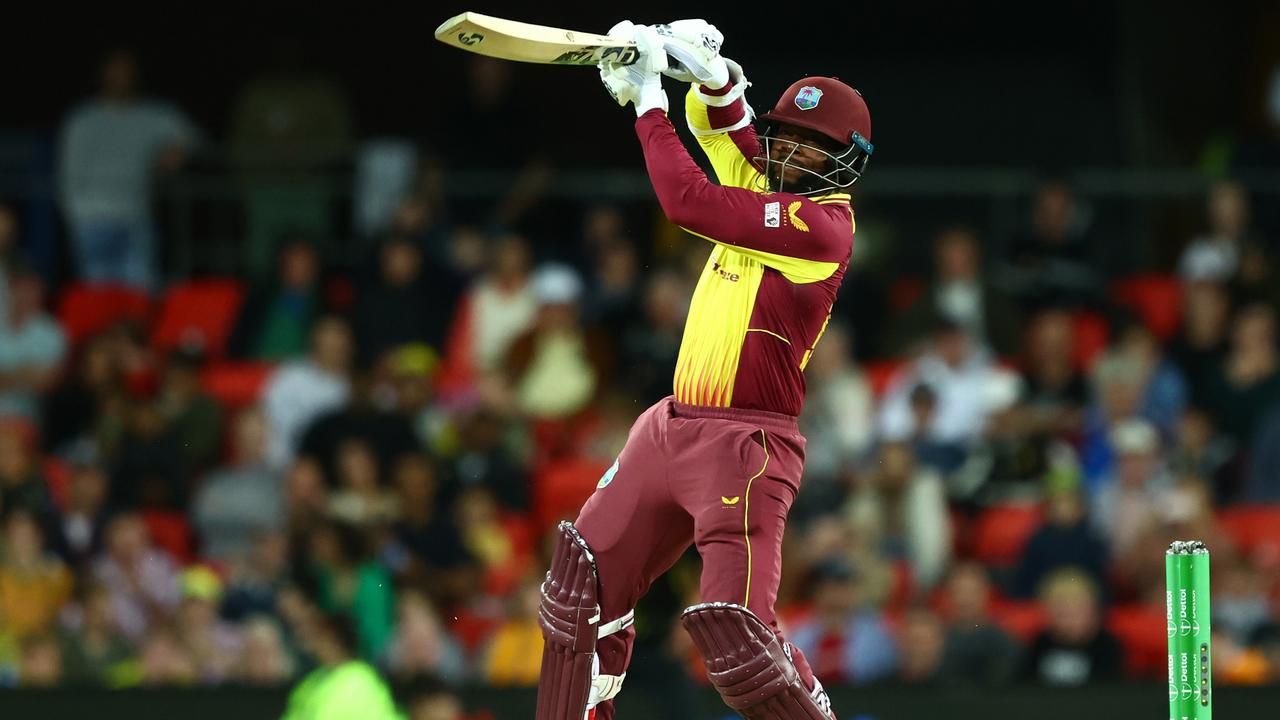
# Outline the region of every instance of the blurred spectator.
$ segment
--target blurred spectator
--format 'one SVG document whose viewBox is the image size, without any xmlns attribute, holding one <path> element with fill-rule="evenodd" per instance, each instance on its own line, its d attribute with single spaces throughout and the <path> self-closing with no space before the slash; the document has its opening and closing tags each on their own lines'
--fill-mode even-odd
<svg viewBox="0 0 1280 720">
<path fill-rule="evenodd" d="M 45 480 L 36 465 L 36 439 L 30 426 L 17 420 L 0 418 L 0 511 L 9 511 L 15 509 L 24 509 L 40 518 L 46 517 L 53 507 Z"/>
<path fill-rule="evenodd" d="M 141 643 L 139 651 L 139 658 L 141 674 L 141 684 L 145 687 L 178 686 L 195 684 L 199 679 L 198 668 L 186 652 L 174 628 L 167 623 L 159 623 L 152 626 Z"/>
<path fill-rule="evenodd" d="M 1088 398 L 1088 387 L 1074 361 L 1074 329 L 1072 316 L 1064 310 L 1050 309 L 1037 314 L 1030 322 L 1027 330 L 1024 357 L 1024 382 L 1018 403 L 1015 424 L 1025 433 L 1069 434 L 1079 430 L 1083 410 Z"/>
<path fill-rule="evenodd" d="M 462 490 L 469 487 L 483 487 L 489 489 L 504 509 L 525 510 L 529 508 L 530 481 L 520 460 L 504 442 L 505 424 L 502 418 L 491 411 L 481 408 L 459 418 L 459 449 L 449 462 L 449 482 L 443 489 L 441 503 L 450 505 Z"/>
<path fill-rule="evenodd" d="M 466 677 L 466 661 L 459 646 L 443 627 L 435 610 L 425 596 L 415 591 L 405 591 L 400 594 L 398 605 L 398 617 L 393 640 L 388 650 L 388 666 L 391 672 L 402 680 L 423 676 L 434 678 L 456 686 Z M 541 663 L 540 645 L 536 662 Z"/>
<path fill-rule="evenodd" d="M 263 403 L 269 426 L 268 460 L 275 467 L 284 467 L 292 460 L 304 433 L 311 423 L 326 412 L 344 406 L 350 397 L 350 368 L 353 351 L 350 328 L 343 319 L 333 316 L 324 316 L 312 325 L 310 351 L 307 358 L 285 364 L 274 372 L 263 391 Z"/>
<path fill-rule="evenodd" d="M 532 687 L 537 685 L 543 648 L 543 640 L 538 618 L 540 599 L 540 580 L 535 577 L 529 577 L 517 587 L 509 599 L 507 616 L 490 637 L 482 653 L 480 664 L 482 676 L 486 682 L 496 687 L 515 686 Z"/>
<path fill-rule="evenodd" d="M 398 503 L 393 493 L 382 486 L 378 461 L 369 445 L 363 439 L 352 437 L 342 441 L 337 450 L 337 488 L 330 494 L 329 507 L 329 516 L 344 523 L 365 528 L 388 524 L 398 513 Z"/>
<path fill-rule="evenodd" d="M 1012 392 L 1004 392 L 1010 378 L 994 366 L 988 353 L 976 344 L 957 322 L 949 318 L 937 318 L 929 349 L 895 378 L 885 397 L 880 411 L 879 426 L 883 437 L 892 441 L 921 437 L 940 444 L 962 449 L 982 436 L 991 411 L 1013 402 Z M 927 417 L 921 417 L 913 406 L 913 393 L 919 385 L 927 385 L 936 397 L 936 404 Z"/>
<path fill-rule="evenodd" d="M 925 606 L 910 608 L 904 616 L 899 634 L 900 659 L 898 677 L 902 682 L 912 685 L 934 685 L 946 680 L 941 673 L 945 641 L 944 627 L 939 617 Z"/>
<path fill-rule="evenodd" d="M 941 477 L 935 471 L 918 466 L 909 446 L 896 441 L 882 446 L 875 470 L 855 493 L 845 509 L 851 523 L 860 527 L 863 534 L 875 538 L 880 551 L 885 557 L 908 563 L 915 588 L 926 591 L 936 584 L 945 572 L 951 553 L 951 532 L 945 491 Z"/>
<path fill-rule="evenodd" d="M 64 627 L 60 636 L 60 642 L 66 679 L 70 684 L 106 686 L 116 685 L 127 670 L 127 665 L 132 656 L 132 648 L 117 628 L 113 619 L 110 593 L 106 588 L 95 583 L 84 589 L 74 624 Z"/>
<path fill-rule="evenodd" d="M 642 279 L 640 264 L 632 241 L 619 235 L 610 234 L 595 251 L 591 283 L 583 310 L 586 319 L 591 326 L 606 328 L 625 328 L 636 320 L 640 311 L 640 290 Z"/>
<path fill-rule="evenodd" d="M 243 640 L 238 629 L 218 617 L 218 609 L 223 589 L 222 580 L 207 566 L 195 565 L 185 570 L 181 577 L 182 600 L 177 612 L 176 625 L 179 640 L 192 662 L 201 681 L 207 684 L 215 684 L 233 677 L 242 650 Z"/>
<path fill-rule="evenodd" d="M 44 283 L 33 270 L 20 266 L 8 267 L 8 314 L 0 318 L 0 416 L 19 416 L 35 423 L 39 419 L 40 395 L 53 388 L 67 352 L 66 339 L 56 320 L 44 311 Z"/>
<path fill-rule="evenodd" d="M 1251 686 L 1264 685 L 1272 681 L 1273 671 L 1265 655 L 1256 648 L 1248 647 L 1229 634 L 1225 633 L 1214 627 L 1211 632 L 1213 652 L 1212 669 L 1215 683 L 1219 685 L 1247 685 Z"/>
<path fill-rule="evenodd" d="M 1246 443 L 1252 439 L 1266 410 L 1280 403 L 1280 357 L 1277 346 L 1275 311 L 1270 306 L 1258 303 L 1242 308 L 1233 322 L 1230 351 L 1207 384 L 1205 402 L 1219 430 L 1238 443 Z"/>
<path fill-rule="evenodd" d="M 1226 284 L 1240 302 L 1259 301 L 1274 303 L 1278 298 L 1273 278 L 1273 253 L 1253 228 L 1248 193 L 1238 182 L 1223 179 L 1210 188 L 1206 201 L 1207 232 L 1193 239 L 1183 252 L 1178 266 L 1182 276 Z"/>
<path fill-rule="evenodd" d="M 127 410 L 127 422 L 112 465 L 111 479 L 112 503 L 122 507 L 138 507 L 179 511 L 187 508 L 192 476 L 181 453 L 181 441 L 167 422 L 157 398 L 141 397 L 133 400 Z"/>
<path fill-rule="evenodd" d="M 874 399 L 871 387 L 864 374 L 854 362 L 849 335 L 843 323 L 831 322 L 811 355 L 806 369 L 807 395 L 800 421 L 801 431 L 807 439 L 805 477 L 800 493 L 809 495 L 819 508 L 829 508 L 838 501 L 840 491 L 836 484 L 842 476 L 868 453 L 874 438 Z"/>
<path fill-rule="evenodd" d="M 19 680 L 22 685 L 30 687 L 52 688 L 61 684 L 64 678 L 61 648 L 53 636 L 45 634 L 28 637 L 21 645 L 21 663 L 19 671 Z"/>
<path fill-rule="evenodd" d="M 252 686 L 277 687 L 295 676 L 295 662 L 286 648 L 282 633 L 274 620 L 264 616 L 252 616 L 245 621 L 242 632 L 243 638 L 241 654 L 236 666 L 236 676 L 239 681 Z"/>
<path fill-rule="evenodd" d="M 512 539 L 499 517 L 497 504 L 492 491 L 479 485 L 465 488 L 454 502 L 453 513 L 464 543 L 471 556 L 479 560 L 491 579 L 510 575 L 520 561 Z"/>
<path fill-rule="evenodd" d="M 1040 591 L 1040 597 L 1046 608 L 1048 627 L 1039 633 L 1031 643 L 1023 667 L 1024 679 L 1044 685 L 1071 686 L 1118 680 L 1121 676 L 1124 651 L 1118 640 L 1102 627 L 1098 587 L 1088 573 L 1069 568 L 1064 568 L 1046 577 Z"/>
<path fill-rule="evenodd" d="M 1086 413 L 1080 451 L 1087 493 L 1094 493 L 1102 481 L 1113 472 L 1115 454 L 1111 444 L 1111 430 L 1117 423 L 1140 416 L 1146 373 L 1144 365 L 1139 358 L 1122 353 L 1110 352 L 1096 362 L 1092 371 L 1092 396 L 1090 405 Z"/>
<path fill-rule="evenodd" d="M 289 578 L 289 550 L 287 537 L 281 532 L 265 532 L 257 535 L 248 557 L 230 568 L 226 590 L 222 598 L 221 615 L 230 621 L 240 621 L 258 614 L 270 615 L 279 613 L 278 598 L 285 588 Z"/>
<path fill-rule="evenodd" d="M 229 353 L 235 357 L 265 361 L 281 361 L 295 359 L 305 354 L 308 347 L 308 334 L 315 320 L 325 308 L 320 286 L 321 276 L 320 262 L 315 249 L 308 240 L 299 238 L 288 242 L 280 250 L 276 266 L 278 273 L 271 283 L 257 283 L 245 300 L 229 340 Z"/>
<path fill-rule="evenodd" d="M 1073 190 L 1065 181 L 1054 179 L 1040 185 L 1034 196 L 1030 227 L 1014 238 L 1010 252 L 1013 261 L 1008 269 L 1010 284 L 1017 294 L 1028 301 L 1076 306 L 1089 303 L 1100 289 L 1101 281 L 1089 231 L 1089 215 L 1079 204 Z"/>
<path fill-rule="evenodd" d="M 0 632 L 20 641 L 28 637 L 50 631 L 58 613 L 71 596 L 72 576 L 60 559 L 46 550 L 40 527 L 35 517 L 26 510 L 19 509 L 8 512 L 3 524 L 3 554 L 0 563 Z"/>
<path fill-rule="evenodd" d="M 1168 463 L 1171 471 L 1176 477 L 1188 476 L 1204 478 L 1218 484 L 1217 480 L 1234 456 L 1236 451 L 1233 441 L 1216 433 L 1210 416 L 1201 408 L 1189 405 L 1184 411 L 1179 422 L 1175 444 L 1170 450 Z M 1270 449 L 1265 442 L 1255 441 L 1255 464 Z"/>
<path fill-rule="evenodd" d="M 82 281 L 98 283 L 117 283 L 148 290 L 155 286 L 156 230 L 152 212 L 152 190 L 157 172 L 170 173 L 182 167 L 187 153 L 196 140 L 196 129 L 177 108 L 166 102 L 142 99 L 138 94 L 138 60 L 131 50 L 116 48 L 108 53 L 101 64 L 99 96 L 75 108 L 66 118 L 59 138 L 59 189 Z"/>
<path fill-rule="evenodd" d="M 311 720 L 315 718 L 361 718 L 367 720 L 400 720 L 390 689 L 371 666 L 356 657 L 356 637 L 350 622 L 343 615 L 329 614 L 318 617 L 302 636 L 309 653 L 319 666 L 300 681 L 290 693 L 282 720 Z"/>
<path fill-rule="evenodd" d="M 450 112 L 437 114 L 442 123 L 436 136 L 446 141 L 435 148 L 443 160 L 446 172 L 487 170 L 500 172 L 512 180 L 499 184 L 496 202 L 489 198 L 455 198 L 450 207 L 454 221 L 487 226 L 489 230 L 515 227 L 540 199 L 551 181 L 552 173 L 543 144 L 548 136 L 543 130 L 541 118 L 531 116 L 527 109 L 536 106 L 537 100 L 522 96 L 522 89 L 513 76 L 518 70 L 507 62 L 484 56 L 467 57 L 465 91 L 454 97 Z M 508 132 L 513 117 L 523 117 L 520 138 Z M 459 143 L 454 138 L 485 137 L 490 141 L 483 143 Z"/>
<path fill-rule="evenodd" d="M 298 454 L 316 458 L 324 469 L 326 477 L 335 482 L 339 480 L 343 470 L 340 464 L 340 451 L 348 440 L 359 440 L 372 452 L 377 465 L 376 471 L 380 476 L 388 470 L 398 457 L 405 453 L 418 451 L 420 447 L 410 416 L 397 407 L 395 398 L 387 397 L 384 388 L 380 387 L 375 376 L 370 374 L 355 375 L 347 402 L 315 418 L 302 434 L 298 447 Z"/>
<path fill-rule="evenodd" d="M 1092 499 L 1092 521 L 1100 536 L 1108 539 L 1113 554 L 1120 556 L 1128 554 L 1143 535 L 1152 531 L 1157 525 L 1159 508 L 1166 506 L 1174 483 L 1161 461 L 1159 436 L 1153 424 L 1141 419 L 1129 419 L 1116 424 L 1111 433 L 1111 445 L 1117 455 L 1114 476 L 1106 479 Z"/>
<path fill-rule="evenodd" d="M 1172 437 L 1187 400 L 1188 393 L 1185 380 L 1177 366 L 1164 357 L 1159 341 L 1147 326 L 1135 316 L 1129 316 L 1115 328 L 1116 338 L 1115 351 L 1138 361 L 1143 370 L 1145 378 L 1140 407 L 1140 415 L 1151 422 L 1164 438 Z"/>
<path fill-rule="evenodd" d="M 1189 385 L 1191 402 L 1204 407 L 1206 401 L 1206 391 L 1228 350 L 1231 304 L 1226 291 L 1221 284 L 1208 281 L 1187 279 L 1183 285 L 1183 309 L 1181 330 L 1170 344 L 1170 357 L 1180 368 Z"/>
<path fill-rule="evenodd" d="M 1252 450 L 1248 460 L 1247 473 L 1241 501 L 1249 503 L 1273 503 L 1280 502 L 1280 404 L 1276 404 L 1262 417 L 1251 441 Z"/>
<path fill-rule="evenodd" d="M 564 419 L 576 414 L 589 404 L 610 368 L 611 360 L 605 339 L 585 329 L 581 322 L 579 304 L 583 284 L 575 271 L 565 265 L 551 264 L 539 268 L 532 281 L 538 312 L 532 329 L 512 342 L 505 357 L 499 366 L 503 382 L 497 395 L 490 394 L 490 405 L 519 413 L 536 421 Z"/>
<path fill-rule="evenodd" d="M 945 600 L 948 612 L 945 644 L 943 654 L 941 675 L 949 681 L 982 685 L 999 685 L 1011 680 L 1018 659 L 1019 649 L 1015 641 L 995 623 L 989 612 L 992 590 L 986 569 L 976 563 L 966 562 L 955 565 L 947 581 Z"/>
<path fill-rule="evenodd" d="M 93 558 L 102 550 L 105 530 L 109 516 L 107 501 L 109 491 L 107 477 L 98 463 L 97 455 L 91 444 L 84 444 L 68 458 L 70 475 L 67 488 L 66 503 L 54 517 L 50 534 L 50 546 L 76 571 L 86 569 Z"/>
<path fill-rule="evenodd" d="M 262 535 L 282 528 L 284 517 L 284 490 L 281 474 L 266 463 L 268 441 L 266 420 L 260 409 L 253 407 L 241 411 L 234 421 L 231 437 L 231 463 L 207 475 L 196 493 L 191 506 L 192 521 L 201 541 L 201 556 L 231 566 L 247 560 L 252 549 Z"/>
<path fill-rule="evenodd" d="M 393 633 L 394 599 L 391 580 L 386 570 L 370 556 L 366 537 L 355 527 L 331 523 L 318 526 L 310 533 L 307 549 L 310 575 L 317 589 L 317 606 L 326 613 L 342 613 L 353 620 L 357 634 L 359 655 L 372 661 L 381 660 Z"/>
<path fill-rule="evenodd" d="M 394 408 L 395 413 L 405 420 L 411 429 L 417 445 L 435 454 L 451 455 L 457 452 L 458 439 L 454 413 L 440 401 L 436 394 L 435 382 L 439 363 L 439 354 L 424 344 L 413 344 L 400 347 L 388 356 L 380 369 L 380 386 L 372 391 L 375 396 L 386 397 L 385 404 Z"/>
<path fill-rule="evenodd" d="M 162 623 L 175 610 L 181 599 L 181 591 L 178 569 L 170 557 L 151 543 L 141 516 L 135 513 L 124 513 L 115 517 L 108 526 L 105 551 L 94 563 L 93 577 L 110 595 L 115 624 L 131 641 L 140 641 L 147 633 L 148 629 Z M 166 655 L 162 642 L 156 651 L 163 659 Z"/>
<path fill-rule="evenodd" d="M 322 242 L 332 237 L 331 193 L 324 171 L 346 158 L 352 143 L 352 123 L 349 104 L 340 86 L 334 81 L 306 67 L 302 43 L 296 37 L 280 37 L 272 53 L 270 67 L 251 79 L 240 92 L 233 104 L 229 142 L 245 188 L 247 233 L 245 243 L 247 264 L 253 276 L 266 276 L 284 238 L 291 233 L 304 233 Z"/>
<path fill-rule="evenodd" d="M 169 357 L 164 370 L 158 397 L 160 409 L 179 444 L 179 451 L 185 468 L 192 472 L 202 471 L 215 461 L 220 450 L 221 430 L 223 422 L 222 411 L 217 402 L 203 391 L 198 374 L 205 360 L 200 352 L 191 350 L 179 350 Z"/>
<path fill-rule="evenodd" d="M 322 467 L 317 460 L 303 456 L 294 461 L 285 475 L 285 491 L 286 521 L 290 536 L 296 538 L 304 535 L 324 518 L 327 512 L 329 492 Z"/>
<path fill-rule="evenodd" d="M 437 692 L 424 695 L 415 699 L 410 706 L 408 720 L 464 720 L 462 702 L 454 695 L 447 692 Z"/>
<path fill-rule="evenodd" d="M 1030 537 L 1013 577 L 1013 595 L 1022 598 L 1031 598 L 1036 594 L 1043 581 L 1057 570 L 1067 567 L 1077 568 L 1090 577 L 1096 588 L 1105 582 L 1108 559 L 1108 548 L 1105 542 L 1096 535 L 1087 518 L 1085 501 L 1074 478 L 1068 478 L 1062 470 L 1059 475 L 1051 475 L 1047 495 L 1047 522 Z"/>
<path fill-rule="evenodd" d="M 861 590 L 857 571 L 845 561 L 832 559 L 819 566 L 813 596 L 813 616 L 791 625 L 788 631 L 789 640 L 804 653 L 818 677 L 830 684 L 850 683 L 867 684 L 884 678 L 894 672 L 898 662 L 898 652 L 883 615 L 867 604 Z"/>
<path fill-rule="evenodd" d="M 452 321 L 446 348 L 446 383 L 452 391 L 471 385 L 480 375 L 497 368 L 512 342 L 532 327 L 537 316 L 538 304 L 531 280 L 531 252 L 526 239 L 517 235 L 505 235 L 494 243 L 488 272 L 481 276 L 465 294 Z"/>
<path fill-rule="evenodd" d="M 361 367 L 370 367 L 381 361 L 385 354 L 405 344 L 424 343 L 437 349 L 443 346 L 450 311 L 456 304 L 456 298 L 460 291 L 451 285 L 449 274 L 428 273 L 428 268 L 424 267 L 422 249 L 409 238 L 394 234 L 382 243 L 377 256 L 376 276 L 357 292 L 353 321 L 358 363 Z"/>
<path fill-rule="evenodd" d="M 474 588 L 475 562 L 453 517 L 442 510 L 438 502 L 435 469 L 425 457 L 415 454 L 403 456 L 396 466 L 394 476 L 401 510 L 400 517 L 393 530 L 396 543 L 393 566 L 408 584 L 425 586 L 430 595 L 443 603 L 450 604 L 460 601 Z"/>
<path fill-rule="evenodd" d="M 1001 356 L 1009 355 L 1016 350 L 1018 321 L 1016 305 L 985 278 L 977 232 L 969 227 L 957 226 L 942 230 L 935 239 L 933 249 L 933 276 L 921 295 L 894 325 L 895 339 L 892 343 L 891 354 L 897 356 L 910 354 L 916 349 L 911 346 L 929 334 L 932 319 L 940 315 L 953 318 L 973 340 Z"/>
<path fill-rule="evenodd" d="M 689 288 L 676 272 L 669 270 L 659 269 L 647 275 L 642 301 L 642 319 L 623 329 L 621 341 L 621 362 L 619 382 L 642 403 L 652 403 L 672 393 L 674 371 L 689 305 Z"/>
<path fill-rule="evenodd" d="M 1256 634 L 1273 621 L 1273 617 L 1268 590 L 1268 578 L 1248 561 L 1228 554 L 1216 563 L 1214 570 L 1215 580 L 1212 606 L 1212 621 L 1214 631 L 1223 633 L 1241 644 L 1249 644 Z"/>
<path fill-rule="evenodd" d="M 9 300 L 8 277 L 10 267 L 19 256 L 18 241 L 18 223 L 16 214 L 12 206 L 0 201 L 0 318 L 9 318 Z"/>
<path fill-rule="evenodd" d="M 122 356 L 117 350 L 119 345 L 113 334 L 105 333 L 90 338 L 82 343 L 72 371 L 50 392 L 44 395 L 43 412 L 43 435 L 47 447 L 52 451 L 61 452 L 78 441 L 104 441 L 114 430 L 110 426 L 123 402 L 125 371 Z"/>
</svg>

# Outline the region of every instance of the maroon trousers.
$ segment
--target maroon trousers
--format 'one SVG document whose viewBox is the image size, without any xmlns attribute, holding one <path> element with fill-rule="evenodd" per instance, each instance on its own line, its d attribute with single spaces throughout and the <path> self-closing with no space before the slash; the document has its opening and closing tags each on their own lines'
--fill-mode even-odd
<svg viewBox="0 0 1280 720">
<path fill-rule="evenodd" d="M 703 560 L 700 601 L 742 604 L 778 632 L 774 608 L 781 571 L 781 549 L 786 519 L 800 485 L 805 443 L 793 417 L 770 412 L 690 406 L 668 397 L 646 410 L 634 423 L 619 459 L 584 506 L 575 524 L 595 555 L 600 584 L 601 622 L 609 622 L 632 610 L 654 580 L 672 566 L 692 542 Z M 602 674 L 623 674 L 630 661 L 634 628 L 603 638 L 597 648 Z M 809 665 L 797 648 L 792 647 L 793 660 L 810 690 L 815 685 Z M 612 701 L 597 708 L 597 719 L 613 718 Z"/>
</svg>

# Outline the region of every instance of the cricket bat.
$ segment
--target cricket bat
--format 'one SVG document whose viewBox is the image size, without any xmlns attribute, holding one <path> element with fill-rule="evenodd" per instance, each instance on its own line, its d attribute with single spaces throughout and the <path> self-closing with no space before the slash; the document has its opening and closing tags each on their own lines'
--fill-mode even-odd
<svg viewBox="0 0 1280 720">
<path fill-rule="evenodd" d="M 442 23 L 435 31 L 436 39 L 446 44 L 486 56 L 521 62 L 595 67 L 599 62 L 606 61 L 621 65 L 629 65 L 637 61 L 639 53 L 633 42 L 596 34 L 568 30 L 509 20 L 471 12 L 464 12 Z"/>
</svg>

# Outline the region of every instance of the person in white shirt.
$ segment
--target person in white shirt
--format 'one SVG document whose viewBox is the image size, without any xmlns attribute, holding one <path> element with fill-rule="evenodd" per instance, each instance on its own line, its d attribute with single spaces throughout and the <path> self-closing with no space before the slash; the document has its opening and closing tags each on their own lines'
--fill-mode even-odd
<svg viewBox="0 0 1280 720">
<path fill-rule="evenodd" d="M 62 205 L 70 230 L 81 279 L 88 282 L 124 284 L 146 290 L 154 287 L 156 234 L 152 212 L 152 189 L 155 173 L 178 170 L 198 135 L 194 126 L 173 104 L 138 97 L 138 62 L 131 51 L 118 49 L 108 54 L 101 67 L 101 94 L 70 111 L 60 133 L 58 183 Z"/>
<path fill-rule="evenodd" d="M 346 321 L 336 316 L 327 316 L 318 320 L 312 328 L 311 352 L 307 358 L 283 365 L 269 379 L 264 393 L 263 406 L 269 425 L 269 440 L 268 461 L 273 468 L 282 469 L 293 459 L 302 436 L 311 423 L 328 412 L 344 406 L 349 400 L 351 389 L 350 372 L 353 350 L 350 326 Z"/>
<path fill-rule="evenodd" d="M 920 438 L 943 444 L 967 445 L 982 437 L 992 412 L 1012 403 L 1016 396 L 1018 379 L 1014 374 L 996 367 L 989 353 L 975 342 L 956 321 L 944 317 L 938 319 L 929 349 L 909 365 L 892 381 L 883 403 L 878 422 L 881 436 L 887 441 Z M 937 401 L 928 419 L 928 427 L 917 427 L 918 416 L 913 407 L 912 395 L 920 385 L 929 386 Z"/>
<path fill-rule="evenodd" d="M 18 416 L 34 422 L 39 419 L 40 395 L 52 388 L 58 378 L 67 350 L 65 337 L 58 323 L 43 310 L 44 289 L 42 278 L 30 269 L 17 264 L 8 270 L 9 301 L 6 315 L 0 317 L 0 416 Z"/>
</svg>

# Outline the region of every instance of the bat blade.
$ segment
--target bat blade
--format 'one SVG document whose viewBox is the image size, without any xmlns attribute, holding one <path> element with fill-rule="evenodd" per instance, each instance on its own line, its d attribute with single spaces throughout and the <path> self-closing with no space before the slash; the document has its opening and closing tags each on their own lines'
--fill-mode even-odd
<svg viewBox="0 0 1280 720">
<path fill-rule="evenodd" d="M 473 12 L 465 12 L 443 22 L 435 31 L 435 38 L 441 42 L 474 53 L 507 60 L 530 63 L 587 66 L 595 66 L 602 60 L 624 65 L 634 64 L 639 55 L 633 42 L 598 34 L 574 31 L 498 18 Z"/>
</svg>

